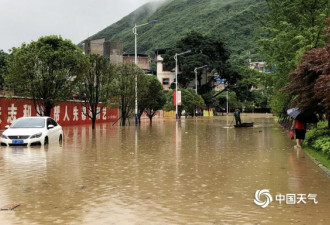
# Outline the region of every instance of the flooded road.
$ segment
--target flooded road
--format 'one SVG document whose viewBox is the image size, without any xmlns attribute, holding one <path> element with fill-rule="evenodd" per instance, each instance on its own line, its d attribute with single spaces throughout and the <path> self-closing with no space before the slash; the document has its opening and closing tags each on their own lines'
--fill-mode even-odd
<svg viewBox="0 0 330 225">
<path fill-rule="evenodd" d="M 155 121 L 152 127 L 147 123 L 141 125 L 136 132 L 135 127 L 120 127 L 103 124 L 98 125 L 94 134 L 89 126 L 64 127 L 64 142 L 62 146 L 53 145 L 39 148 L 0 148 L 0 207 L 14 203 L 21 204 L 14 211 L 0 211 L 0 224 L 128 224 L 329 224 L 330 216 L 330 179 L 310 159 L 303 151 L 293 149 L 294 143 L 289 140 L 286 133 L 275 124 L 272 117 L 266 115 L 242 116 L 243 121 L 254 121 L 255 127 L 232 129 L 232 117 L 184 119 L 177 123 L 171 119 Z M 272 199 L 269 205 L 263 208 L 254 203 L 256 190 L 268 189 Z M 286 202 L 292 194 L 296 197 L 295 202 Z M 266 202 L 266 195 L 260 197 L 259 201 Z"/>
</svg>

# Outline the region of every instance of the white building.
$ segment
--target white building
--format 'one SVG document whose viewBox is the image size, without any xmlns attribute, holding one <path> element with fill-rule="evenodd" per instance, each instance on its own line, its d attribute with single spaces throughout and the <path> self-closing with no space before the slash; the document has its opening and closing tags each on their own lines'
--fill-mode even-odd
<svg viewBox="0 0 330 225">
<path fill-rule="evenodd" d="M 164 61 L 161 55 L 164 54 L 165 54 L 166 50 L 162 49 L 160 50 L 156 50 L 155 52 L 156 56 L 157 68 L 157 76 L 158 80 L 162 83 L 164 91 L 169 91 L 170 86 L 175 80 L 175 72 L 169 71 L 164 71 L 163 65 L 163 61 Z"/>
<path fill-rule="evenodd" d="M 161 55 L 166 53 L 166 49 L 161 49 L 155 51 L 157 63 L 157 76 L 158 80 L 162 83 L 164 91 L 168 91 L 170 90 L 170 86 L 175 80 L 175 71 L 164 71 L 163 62 L 164 60 Z M 205 84 L 212 79 L 213 81 L 213 74 L 205 72 L 208 70 L 203 69 L 202 72 L 203 72 L 201 79 L 201 85 Z M 214 86 L 215 86 L 214 90 L 216 91 L 220 91 L 224 89 L 225 88 L 224 84 L 221 84 L 215 81 L 213 82 Z M 195 91 L 196 86 L 196 82 L 194 78 L 188 85 L 188 88 L 194 89 Z M 200 73 L 202 71 L 197 71 Z M 177 75 L 180 76 L 180 73 Z"/>
</svg>

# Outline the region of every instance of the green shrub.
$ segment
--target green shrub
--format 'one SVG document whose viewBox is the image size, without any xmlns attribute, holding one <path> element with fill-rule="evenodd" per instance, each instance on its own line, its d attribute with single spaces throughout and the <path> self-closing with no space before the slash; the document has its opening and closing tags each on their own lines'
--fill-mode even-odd
<svg viewBox="0 0 330 225">
<path fill-rule="evenodd" d="M 313 130 L 308 130 L 306 134 L 305 140 L 305 144 L 309 146 L 313 146 L 315 142 L 323 137 L 330 137 L 330 130 L 328 129 L 311 129 Z"/>
<path fill-rule="evenodd" d="M 321 120 L 323 121 L 319 121 L 317 124 L 317 127 L 320 128 L 326 128 L 328 125 L 328 121 L 326 120 Z"/>
<path fill-rule="evenodd" d="M 315 150 L 324 152 L 325 154 L 329 155 L 330 153 L 330 136 L 323 136 L 321 137 L 320 137 L 316 140 L 315 141 L 312 146 Z"/>
</svg>

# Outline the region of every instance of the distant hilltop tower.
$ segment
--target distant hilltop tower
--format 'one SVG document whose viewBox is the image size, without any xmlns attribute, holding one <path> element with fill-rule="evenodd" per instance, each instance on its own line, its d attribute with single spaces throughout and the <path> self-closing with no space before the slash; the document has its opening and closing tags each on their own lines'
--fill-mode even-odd
<svg viewBox="0 0 330 225">
<path fill-rule="evenodd" d="M 117 41 L 105 41 L 105 38 L 99 38 L 101 39 L 89 40 L 85 40 L 83 44 L 83 50 L 84 54 L 96 54 L 104 56 L 110 59 L 110 63 L 111 62 L 115 64 L 122 63 L 123 61 L 123 45 L 121 42 Z"/>
</svg>

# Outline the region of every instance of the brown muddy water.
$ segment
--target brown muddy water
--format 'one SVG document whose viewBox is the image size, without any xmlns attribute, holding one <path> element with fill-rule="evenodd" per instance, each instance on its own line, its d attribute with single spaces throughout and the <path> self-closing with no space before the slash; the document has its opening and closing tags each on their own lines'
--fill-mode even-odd
<svg viewBox="0 0 330 225">
<path fill-rule="evenodd" d="M 0 207 L 15 203 L 21 205 L 12 211 L 0 211 L 0 224 L 86 224 L 90 225 L 111 224 L 311 224 L 330 224 L 330 179 L 303 151 L 294 149 L 294 142 L 289 140 L 286 133 L 274 123 L 273 117 L 266 115 L 243 116 L 243 121 L 254 121 L 254 128 L 232 129 L 232 117 L 184 119 L 177 123 L 170 119 L 154 121 L 153 127 L 143 123 L 136 131 L 135 127 L 121 127 L 104 124 L 98 125 L 94 135 L 89 126 L 64 127 L 65 138 L 62 146 L 54 145 L 38 148 L 0 148 Z M 273 201 L 263 209 L 254 203 L 256 190 L 268 189 Z M 260 195 L 259 201 L 267 203 L 267 195 Z M 309 194 L 316 194 L 317 205 Z"/>
</svg>

